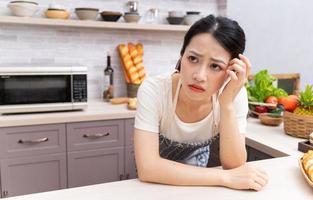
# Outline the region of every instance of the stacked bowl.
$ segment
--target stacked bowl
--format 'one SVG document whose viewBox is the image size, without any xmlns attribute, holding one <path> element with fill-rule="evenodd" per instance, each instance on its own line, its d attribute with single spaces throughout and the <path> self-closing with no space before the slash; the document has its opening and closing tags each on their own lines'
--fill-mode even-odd
<svg viewBox="0 0 313 200">
<path fill-rule="evenodd" d="M 179 25 L 183 23 L 184 17 L 184 13 L 181 11 L 169 11 L 168 14 L 167 20 L 169 24 L 175 25 Z"/>
<path fill-rule="evenodd" d="M 98 16 L 99 12 L 99 9 L 95 8 L 75 8 L 75 13 L 80 20 L 96 20 Z"/>
<path fill-rule="evenodd" d="M 8 7 L 13 15 L 23 17 L 30 17 L 34 15 L 38 8 L 38 3 L 31 1 L 11 1 L 8 5 Z"/>
</svg>

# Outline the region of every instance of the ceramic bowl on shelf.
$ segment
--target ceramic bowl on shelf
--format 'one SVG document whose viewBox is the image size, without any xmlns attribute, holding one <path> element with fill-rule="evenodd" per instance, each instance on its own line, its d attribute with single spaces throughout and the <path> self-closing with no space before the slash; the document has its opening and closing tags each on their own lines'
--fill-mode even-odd
<svg viewBox="0 0 313 200">
<path fill-rule="evenodd" d="M 29 17 L 33 16 L 36 12 L 38 8 L 38 3 L 30 1 L 11 1 L 8 5 L 8 7 L 13 15 L 23 17 Z"/>
<path fill-rule="evenodd" d="M 184 12 L 180 11 L 174 11 L 176 10 L 172 11 L 169 11 L 168 13 L 168 17 L 175 17 L 173 18 L 180 17 L 184 17 Z"/>
<path fill-rule="evenodd" d="M 60 9 L 50 8 L 46 10 L 45 14 L 47 18 L 56 19 L 68 19 L 70 15 L 70 13 L 64 9 Z"/>
<path fill-rule="evenodd" d="M 103 20 L 106 21 L 115 22 L 119 20 L 122 15 L 123 14 L 119 12 L 109 11 L 103 11 L 100 13 Z"/>
<path fill-rule="evenodd" d="M 184 17 L 167 17 L 167 19 L 168 23 L 174 25 L 178 25 L 182 24 L 182 23 L 184 19 Z"/>
<path fill-rule="evenodd" d="M 123 17 L 125 22 L 130 23 L 135 23 L 139 22 L 139 21 L 141 17 L 139 14 L 140 13 L 132 12 L 128 12 L 124 13 Z"/>
<path fill-rule="evenodd" d="M 75 8 L 75 13 L 80 20 L 96 20 L 99 13 L 99 9 L 95 8 Z"/>
<path fill-rule="evenodd" d="M 192 11 L 188 11 L 190 12 L 186 12 L 186 16 L 184 18 L 184 24 L 189 25 L 191 25 L 195 23 L 196 21 L 200 20 L 202 16 L 201 17 L 200 12 Z"/>
</svg>

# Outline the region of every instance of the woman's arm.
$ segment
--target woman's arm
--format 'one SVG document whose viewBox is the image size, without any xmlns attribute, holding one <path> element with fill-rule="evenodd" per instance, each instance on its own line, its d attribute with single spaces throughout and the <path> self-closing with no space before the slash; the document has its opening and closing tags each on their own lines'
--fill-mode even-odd
<svg viewBox="0 0 313 200">
<path fill-rule="evenodd" d="M 224 169 L 230 169 L 238 167 L 242 165 L 246 162 L 247 158 L 247 154 L 245 146 L 245 139 L 244 135 L 239 132 L 239 130 L 235 114 L 235 110 L 233 106 L 221 106 L 220 130 L 220 157 L 221 163 Z"/>
<path fill-rule="evenodd" d="M 159 152 L 159 136 L 158 134 L 145 131 L 137 129 L 135 129 L 134 134 L 134 140 L 135 154 L 138 176 L 141 181 L 149 182 L 153 182 L 174 185 L 223 185 L 222 176 L 222 170 L 218 169 L 211 169 L 199 167 L 183 164 L 162 158 L 160 157 Z"/>
<path fill-rule="evenodd" d="M 245 145 L 245 138 L 243 134 L 239 130 L 239 125 L 236 118 L 236 110 L 234 106 L 234 101 L 239 92 L 243 92 L 242 89 L 246 80 L 247 73 L 250 69 L 251 64 L 248 58 L 240 54 L 238 59 L 236 58 L 230 61 L 228 70 L 227 71 L 231 79 L 223 91 L 219 98 L 221 112 L 220 121 L 220 157 L 222 166 L 226 169 L 230 169 L 238 167 L 242 165 L 246 162 L 247 156 Z M 248 106 L 246 99 L 241 99 L 237 105 L 242 106 Z M 243 95 L 244 97 L 247 95 Z"/>
<path fill-rule="evenodd" d="M 235 169 L 229 170 L 224 170 L 216 168 L 205 168 L 188 165 L 161 158 L 159 155 L 159 135 L 151 132 L 135 129 L 134 134 L 134 138 L 135 154 L 137 169 L 139 180 L 146 182 L 150 182 L 173 185 L 191 185 L 214 186 L 224 186 L 236 189 L 248 189 L 261 190 L 267 182 L 267 175 L 253 166 L 245 165 Z"/>
</svg>

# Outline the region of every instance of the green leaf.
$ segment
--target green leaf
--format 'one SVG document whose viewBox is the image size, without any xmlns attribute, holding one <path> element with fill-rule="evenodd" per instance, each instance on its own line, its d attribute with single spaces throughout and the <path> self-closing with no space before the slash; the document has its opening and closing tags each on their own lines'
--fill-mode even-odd
<svg viewBox="0 0 313 200">
<path fill-rule="evenodd" d="M 288 96 L 287 92 L 282 89 L 274 87 L 273 82 L 277 79 L 270 74 L 269 74 L 267 70 L 266 69 L 258 72 L 254 77 L 254 81 L 249 83 L 246 83 L 246 87 L 248 95 L 249 100 L 256 100 L 260 102 L 264 102 L 265 99 L 269 96 L 274 96 L 278 98 L 284 96 Z"/>
</svg>

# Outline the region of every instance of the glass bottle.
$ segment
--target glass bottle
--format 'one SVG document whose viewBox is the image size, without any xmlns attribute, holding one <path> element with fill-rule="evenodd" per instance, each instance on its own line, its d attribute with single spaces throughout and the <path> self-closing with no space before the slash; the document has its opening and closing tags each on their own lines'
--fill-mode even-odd
<svg viewBox="0 0 313 200">
<path fill-rule="evenodd" d="M 103 98 L 105 101 L 109 101 L 112 97 L 113 99 L 113 75 L 114 71 L 112 67 L 111 66 L 111 57 L 109 51 L 107 54 L 107 65 L 104 71 L 104 85 Z"/>
</svg>

